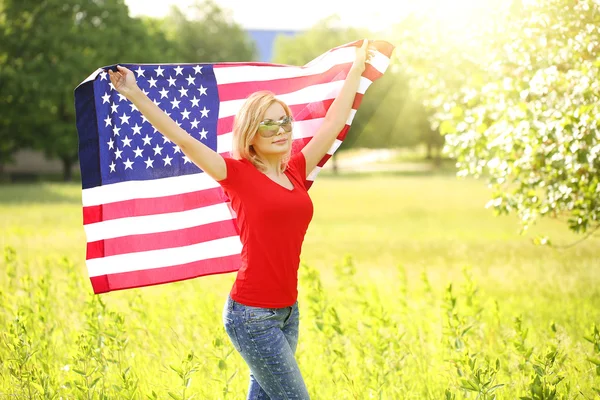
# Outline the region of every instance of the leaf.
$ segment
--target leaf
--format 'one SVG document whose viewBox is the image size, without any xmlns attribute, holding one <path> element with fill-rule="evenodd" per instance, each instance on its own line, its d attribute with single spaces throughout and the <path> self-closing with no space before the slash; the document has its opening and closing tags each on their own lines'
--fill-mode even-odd
<svg viewBox="0 0 600 400">
<path fill-rule="evenodd" d="M 443 136 L 444 135 L 455 132 L 455 126 L 453 122 L 454 121 L 446 120 L 442 122 L 440 126 L 440 132 Z"/>
<path fill-rule="evenodd" d="M 168 392 L 169 396 L 175 400 L 180 400 L 183 398 L 178 395 L 172 392 Z"/>
<path fill-rule="evenodd" d="M 597 366 L 600 366 L 600 358 L 590 357 L 588 357 L 587 360 L 588 361 L 592 363 Z"/>
</svg>

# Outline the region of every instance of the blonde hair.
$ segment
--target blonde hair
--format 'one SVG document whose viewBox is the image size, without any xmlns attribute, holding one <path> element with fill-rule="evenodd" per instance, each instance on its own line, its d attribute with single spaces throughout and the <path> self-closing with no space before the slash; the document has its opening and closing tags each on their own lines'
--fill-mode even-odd
<svg viewBox="0 0 600 400">
<path fill-rule="evenodd" d="M 266 166 L 255 151 L 251 143 L 258 131 L 259 125 L 262 121 L 267 110 L 273 103 L 279 103 L 283 108 L 287 116 L 292 116 L 289 106 L 282 101 L 276 98 L 273 92 L 267 91 L 257 91 L 248 97 L 234 118 L 233 131 L 233 157 L 238 159 L 243 158 L 251 162 L 255 167 L 261 171 L 266 171 Z M 283 158 L 280 167 L 280 172 L 284 172 L 290 159 L 291 147 L 290 150 Z"/>
</svg>

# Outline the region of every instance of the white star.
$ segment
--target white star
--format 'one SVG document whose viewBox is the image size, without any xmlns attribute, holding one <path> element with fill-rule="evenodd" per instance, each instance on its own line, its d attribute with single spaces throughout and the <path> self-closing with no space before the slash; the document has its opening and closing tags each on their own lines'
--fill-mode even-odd
<svg viewBox="0 0 600 400">
<path fill-rule="evenodd" d="M 175 86 L 176 80 L 172 77 L 171 76 L 168 80 L 169 84 L 169 88 L 171 86 Z"/>
<path fill-rule="evenodd" d="M 102 70 L 101 74 L 100 72 L 101 80 L 100 78 L 101 82 L 103 80 L 107 80 L 107 72 L 103 70 Z"/>
<path fill-rule="evenodd" d="M 117 149 L 115 153 L 116 157 L 116 159 L 122 158 L 121 157 L 122 150 L 118 149 Z"/>
<path fill-rule="evenodd" d="M 129 124 L 129 118 L 131 118 L 124 113 L 123 116 L 119 117 L 121 119 L 121 123 L 122 125 L 126 123 L 127 124 Z"/>
<path fill-rule="evenodd" d="M 182 98 L 184 96 L 188 97 L 187 96 L 187 92 L 188 90 L 183 88 L 183 87 L 179 90 Z"/>
<path fill-rule="evenodd" d="M 198 74 L 198 73 L 202 74 L 202 66 L 196 65 L 194 68 L 195 73 Z"/>
<path fill-rule="evenodd" d="M 200 121 L 197 121 L 196 117 L 194 120 L 194 121 L 191 122 L 191 126 L 194 130 L 195 129 L 197 128 Z"/>
<path fill-rule="evenodd" d="M 118 105 L 114 103 L 112 103 L 111 106 L 111 113 L 116 113 L 117 111 Z"/>
<path fill-rule="evenodd" d="M 200 95 L 207 95 L 207 88 L 204 88 L 202 84 L 198 89 L 200 93 Z"/>
<path fill-rule="evenodd" d="M 151 160 L 149 156 L 148 159 L 144 161 L 146 164 L 146 169 L 151 168 L 153 168 L 153 164 L 154 160 Z"/>
<path fill-rule="evenodd" d="M 188 86 L 191 85 L 195 85 L 195 78 L 190 75 L 186 79 L 188 82 Z"/>
<path fill-rule="evenodd" d="M 171 142 L 167 137 L 163 135 L 163 144 L 168 143 L 166 142 L 171 143 Z"/>
<path fill-rule="evenodd" d="M 131 103 L 130 105 L 131 109 L 131 112 L 135 111 L 139 111 L 135 105 L 136 104 Z"/>
<path fill-rule="evenodd" d="M 148 122 L 147 118 L 142 114 L 142 120 L 143 124 L 144 122 Z"/>
<path fill-rule="evenodd" d="M 128 168 L 133 170 L 132 165 L 133 165 L 133 161 L 130 161 L 129 157 L 127 160 L 128 161 L 124 161 L 125 169 L 126 171 Z"/>
<path fill-rule="evenodd" d="M 175 108 L 179 108 L 179 105 L 180 101 L 179 101 L 175 99 L 172 101 L 171 102 L 173 110 Z"/>
<path fill-rule="evenodd" d="M 199 132 L 199 133 L 201 137 L 201 139 L 207 139 L 207 135 L 208 131 L 207 131 L 203 128 L 201 129 L 203 130 Z"/>
<path fill-rule="evenodd" d="M 112 139 L 112 137 L 109 142 L 106 143 L 109 145 L 109 149 L 112 150 L 114 145 L 114 141 Z"/>
<path fill-rule="evenodd" d="M 115 90 L 115 88 L 113 84 L 111 83 L 113 82 L 109 82 L 109 86 L 111 90 Z"/>
<path fill-rule="evenodd" d="M 142 89 L 142 92 L 146 95 L 148 95 L 150 93 L 144 89 Z"/>
<path fill-rule="evenodd" d="M 123 148 L 124 147 L 128 146 L 131 147 L 130 145 L 131 139 L 129 139 L 127 135 L 126 135 L 125 139 L 122 140 L 123 144 Z"/>
<path fill-rule="evenodd" d="M 144 76 L 145 71 L 140 67 L 142 66 L 139 66 L 137 70 L 134 71 L 138 74 L 138 77 L 143 76 Z"/>
<path fill-rule="evenodd" d="M 207 107 L 204 107 L 203 110 L 200 111 L 202 115 L 201 114 L 201 118 L 206 117 L 208 117 L 208 112 L 211 111 L 205 108 Z"/>
<path fill-rule="evenodd" d="M 115 165 L 114 161 L 109 165 L 110 169 L 110 172 L 115 172 L 116 163 Z"/>
<path fill-rule="evenodd" d="M 181 127 L 181 123 L 180 122 L 176 120 L 177 121 L 175 121 L 178 126 Z"/>
<path fill-rule="evenodd" d="M 161 152 L 163 148 L 161 147 L 157 144 L 155 148 L 153 150 L 155 151 L 154 155 L 158 155 L 156 154 L 162 155 Z"/>
<path fill-rule="evenodd" d="M 113 135 L 115 136 L 119 136 L 119 132 L 121 128 L 119 128 L 115 126 L 113 129 Z"/>
<path fill-rule="evenodd" d="M 163 158 L 164 164 L 165 162 L 164 166 L 169 165 L 173 165 L 171 164 L 172 158 L 169 157 L 169 155 L 167 155 L 166 158 Z"/>
<path fill-rule="evenodd" d="M 165 76 L 163 75 L 164 69 L 163 70 L 160 66 L 156 69 L 155 70 L 158 78 L 158 76 Z"/>
<path fill-rule="evenodd" d="M 183 120 L 188 119 L 189 119 L 189 116 L 190 112 L 185 109 L 182 113 L 182 118 Z"/>
<path fill-rule="evenodd" d="M 110 116 L 107 116 L 105 120 L 104 120 L 106 124 L 105 127 L 109 126 L 110 124 L 112 127 L 112 122 Z"/>
<path fill-rule="evenodd" d="M 118 93 L 119 101 L 119 102 L 125 100 L 127 100 L 125 96 L 120 93 Z"/>
<path fill-rule="evenodd" d="M 153 87 L 157 87 L 156 84 L 157 80 L 155 80 L 152 76 L 148 81 L 150 85 L 149 87 L 151 88 Z"/>
<path fill-rule="evenodd" d="M 169 92 L 164 88 L 159 92 L 161 95 L 161 99 L 167 97 L 168 99 L 168 94 Z"/>
<path fill-rule="evenodd" d="M 137 148 L 138 149 L 133 150 L 135 154 L 135 158 L 139 157 L 143 157 L 142 156 L 143 149 L 140 149 L 138 145 Z"/>
<path fill-rule="evenodd" d="M 153 103 L 158 106 L 159 106 L 160 102 L 161 101 L 159 101 L 155 99 L 154 101 L 153 99 Z"/>
<path fill-rule="evenodd" d="M 183 157 L 184 161 L 184 164 L 191 163 L 191 162 L 188 157 L 184 155 Z"/>
<path fill-rule="evenodd" d="M 141 128 L 143 127 L 138 126 L 137 122 L 136 124 L 133 128 L 132 126 L 133 132 L 134 135 L 139 134 L 141 134 Z"/>
<path fill-rule="evenodd" d="M 173 150 L 174 148 L 174 154 L 179 153 L 177 152 L 181 152 L 180 148 L 178 147 L 180 146 L 174 145 Z"/>
<path fill-rule="evenodd" d="M 148 134 L 146 134 L 146 137 L 142 138 L 142 139 L 144 143 L 144 145 L 150 145 L 151 143 L 150 144 L 151 140 L 151 137 L 148 136 Z"/>
<path fill-rule="evenodd" d="M 176 76 L 181 74 L 182 76 L 182 72 L 183 68 L 182 68 L 179 66 L 175 68 L 176 74 Z"/>
<path fill-rule="evenodd" d="M 103 101 L 103 105 L 105 103 L 108 103 L 110 100 L 110 95 L 108 93 L 104 93 L 106 94 L 102 97 Z"/>
<path fill-rule="evenodd" d="M 192 104 L 192 107 L 199 107 L 199 106 L 198 102 L 199 104 L 200 99 L 198 99 L 194 96 L 195 97 L 191 100 L 190 100 Z"/>
</svg>

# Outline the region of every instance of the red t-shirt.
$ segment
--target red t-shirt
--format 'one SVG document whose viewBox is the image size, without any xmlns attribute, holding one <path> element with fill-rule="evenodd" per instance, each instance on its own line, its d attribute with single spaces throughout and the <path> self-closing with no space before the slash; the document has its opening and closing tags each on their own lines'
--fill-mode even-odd
<svg viewBox="0 0 600 400">
<path fill-rule="evenodd" d="M 282 186 L 257 169 L 251 162 L 245 159 L 238 160 L 224 157 L 227 169 L 227 178 L 218 182 L 230 199 L 232 207 L 237 214 L 237 222 L 243 247 L 241 254 L 242 263 L 230 294 L 232 299 L 244 305 L 268 308 L 279 308 L 292 306 L 297 299 L 298 270 L 302 244 L 310 221 L 313 215 L 313 205 L 304 185 L 306 174 L 306 161 L 301 151 L 291 157 L 285 174 L 293 184 L 294 189 L 290 190 Z"/>
</svg>

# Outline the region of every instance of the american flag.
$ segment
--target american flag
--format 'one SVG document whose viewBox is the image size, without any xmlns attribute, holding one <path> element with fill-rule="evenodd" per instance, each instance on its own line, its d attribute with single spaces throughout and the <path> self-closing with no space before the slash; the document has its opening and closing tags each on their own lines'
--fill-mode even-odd
<svg viewBox="0 0 600 400">
<path fill-rule="evenodd" d="M 96 70 L 75 89 L 75 99 L 82 185 L 83 223 L 87 241 L 86 264 L 94 293 L 161 284 L 208 275 L 238 271 L 240 265 L 241 244 L 233 210 L 220 186 L 186 157 L 178 147 L 154 128 L 132 103 L 114 89 L 106 71 L 110 66 Z M 258 90 L 270 90 L 290 106 L 293 113 L 293 153 L 301 150 L 320 126 L 328 109 L 340 90 L 355 57 L 355 48 L 362 40 L 331 49 L 302 67 L 268 63 L 130 64 L 122 64 L 134 72 L 140 89 L 190 135 L 224 156 L 231 156 L 233 118 L 247 96 Z M 307 178 L 305 185 L 309 188 L 321 168 L 342 143 L 365 92 L 372 82 L 382 76 L 389 64 L 393 46 L 385 41 L 373 41 L 376 52 L 364 71 L 347 124 L 328 153 Z"/>
</svg>

